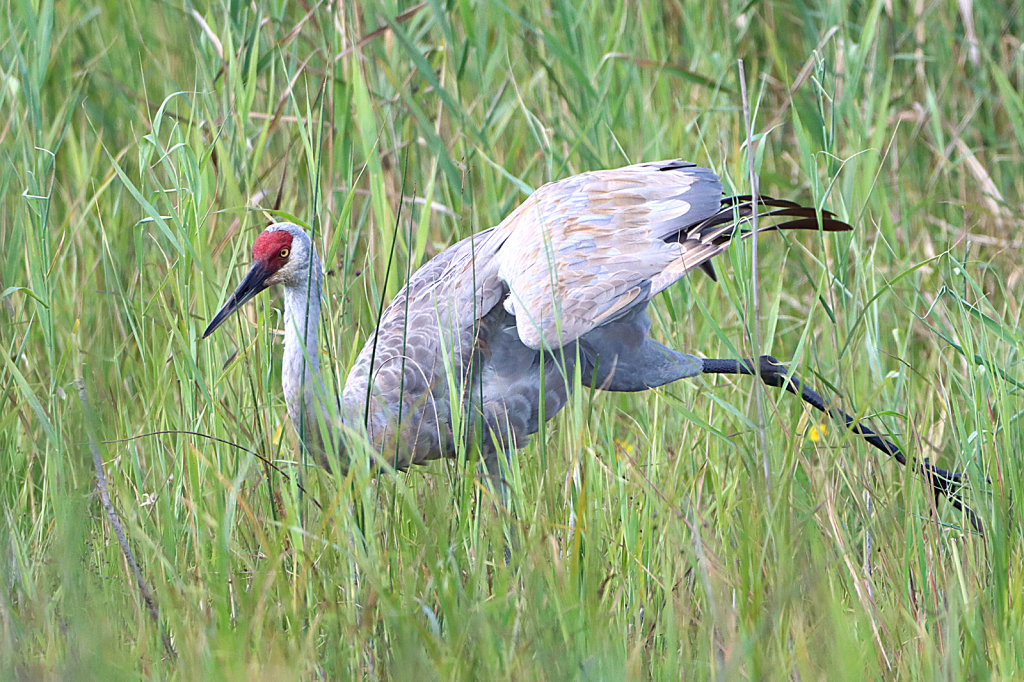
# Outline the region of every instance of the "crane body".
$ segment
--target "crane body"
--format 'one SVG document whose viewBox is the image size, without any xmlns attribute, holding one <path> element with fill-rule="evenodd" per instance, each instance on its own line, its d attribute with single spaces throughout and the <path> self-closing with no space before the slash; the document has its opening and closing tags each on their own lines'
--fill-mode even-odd
<svg viewBox="0 0 1024 682">
<path fill-rule="evenodd" d="M 320 378 L 318 348 L 323 269 L 307 232 L 290 222 L 271 225 L 255 240 L 252 269 L 205 330 L 204 339 L 254 295 L 274 284 L 284 285 L 285 335 L 282 380 L 289 415 L 305 447 L 325 465 L 346 467 L 348 457 L 341 428 L 368 439 L 384 459 L 399 469 L 455 454 L 460 442 L 479 442 L 483 461 L 493 476 L 499 476 L 501 457 L 520 447 L 566 404 L 577 370 L 584 386 L 608 391 L 639 392 L 703 373 L 756 374 L 766 383 L 790 390 L 905 464 L 900 448 L 833 407 L 768 356 L 755 360 L 708 359 L 672 350 L 648 336 L 651 324 L 647 309 L 652 298 L 695 268 L 716 277 L 710 259 L 722 251 L 751 216 L 786 219 L 760 229 L 852 230 L 831 213 L 772 198 L 723 197 L 721 184 L 713 171 L 674 159 L 586 173 L 542 186 L 497 226 L 465 238 L 424 264 L 389 304 L 350 370 L 340 402 L 327 394 Z M 955 498 L 961 477 L 925 463 L 919 467 L 931 476 L 936 490 Z"/>
</svg>

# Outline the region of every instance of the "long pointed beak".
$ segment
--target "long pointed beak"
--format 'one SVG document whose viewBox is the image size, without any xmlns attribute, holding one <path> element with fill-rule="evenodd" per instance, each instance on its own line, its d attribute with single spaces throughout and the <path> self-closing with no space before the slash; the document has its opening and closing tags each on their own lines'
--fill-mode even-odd
<svg viewBox="0 0 1024 682">
<path fill-rule="evenodd" d="M 254 261 L 250 269 L 242 281 L 210 323 L 204 332 L 202 338 L 207 338 L 233 314 L 243 305 L 268 287 L 266 280 L 274 273 L 265 261 Z"/>
</svg>

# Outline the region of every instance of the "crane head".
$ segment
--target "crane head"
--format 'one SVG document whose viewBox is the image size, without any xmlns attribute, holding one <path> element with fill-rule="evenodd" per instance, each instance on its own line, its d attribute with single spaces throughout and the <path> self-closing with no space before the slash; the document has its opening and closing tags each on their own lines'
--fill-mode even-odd
<svg viewBox="0 0 1024 682">
<path fill-rule="evenodd" d="M 252 261 L 249 271 L 224 305 L 213 318 L 202 335 L 204 339 L 211 335 L 218 327 L 247 302 L 264 290 L 276 284 L 294 286 L 306 281 L 310 266 L 311 240 L 301 228 L 291 223 L 277 223 L 269 227 L 258 236 L 252 247 Z"/>
</svg>

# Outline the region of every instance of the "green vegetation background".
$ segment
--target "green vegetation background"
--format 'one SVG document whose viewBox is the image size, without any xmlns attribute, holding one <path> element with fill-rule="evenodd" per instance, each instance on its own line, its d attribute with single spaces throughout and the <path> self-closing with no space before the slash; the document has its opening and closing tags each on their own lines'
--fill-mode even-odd
<svg viewBox="0 0 1024 682">
<path fill-rule="evenodd" d="M 0 669 L 6 679 L 407 679 L 696 680 L 1018 679 L 1024 669 L 1024 575 L 1021 496 L 1021 347 L 1024 58 L 1021 3 L 923 2 L 526 2 L 495 0 L 227 3 L 7 1 L 0 36 L 0 566 Z M 516 457 L 519 547 L 510 566 L 503 559 L 503 523 L 470 467 L 441 462 L 397 477 L 374 478 L 361 466 L 346 481 L 301 465 L 278 385 L 280 301 L 266 295 L 207 342 L 197 336 L 240 276 L 270 207 L 312 223 L 327 264 L 329 380 L 337 389 L 378 312 L 409 271 L 463 236 L 496 223 L 534 187 L 585 170 L 679 156 L 716 169 L 729 191 L 749 192 L 737 61 L 745 62 L 762 192 L 828 207 L 856 226 L 851 235 L 766 235 L 760 242 L 760 331 L 765 349 L 797 366 L 830 397 L 894 435 L 910 454 L 969 472 L 986 536 L 969 533 L 951 505 L 931 501 L 924 483 L 842 430 L 825 428 L 790 395 L 767 392 L 767 454 L 760 447 L 750 380 L 695 380 L 633 397 L 577 391 L 574 402 Z M 750 355 L 753 324 L 749 245 L 737 244 L 718 261 L 719 284 L 696 273 L 657 301 L 654 334 L 673 347 L 712 356 Z M 108 442 L 100 446 L 114 501 L 159 606 L 159 625 L 149 618 L 96 496 L 86 426 Z M 245 451 L 182 431 L 220 437 L 275 460 L 288 479 Z M 82 375 L 93 410 L 84 413 L 72 382 Z"/>
</svg>

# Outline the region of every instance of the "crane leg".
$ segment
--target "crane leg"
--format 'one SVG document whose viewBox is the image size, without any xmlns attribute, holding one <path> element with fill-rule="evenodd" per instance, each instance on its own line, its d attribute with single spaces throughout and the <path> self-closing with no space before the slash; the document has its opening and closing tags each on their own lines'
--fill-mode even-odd
<svg viewBox="0 0 1024 682">
<path fill-rule="evenodd" d="M 898 446 L 868 427 L 861 424 L 849 414 L 838 408 L 827 405 L 820 394 L 796 377 L 789 375 L 787 367 L 771 356 L 765 355 L 756 360 L 750 359 L 702 359 L 704 374 L 760 375 L 762 381 L 769 386 L 780 388 L 800 397 L 817 410 L 830 416 L 852 432 L 864 437 L 868 443 L 890 456 L 906 467 L 908 459 Z M 937 502 L 940 495 L 947 497 L 957 510 L 965 514 L 976 531 L 983 534 L 982 524 L 976 513 L 964 504 L 960 492 L 965 482 L 965 474 L 956 472 L 950 472 L 931 464 L 926 457 L 921 462 L 912 457 L 911 462 L 915 470 L 923 474 L 929 480 Z"/>
<path fill-rule="evenodd" d="M 489 488 L 494 496 L 498 513 L 503 523 L 505 537 L 504 556 L 507 566 L 512 564 L 513 548 L 518 549 L 518 538 L 514 522 L 515 518 L 511 503 L 512 496 L 510 484 L 507 476 L 511 476 L 511 450 L 501 450 L 494 447 L 492 443 L 483 447 L 481 454 L 481 467 Z"/>
<path fill-rule="evenodd" d="M 481 455 L 481 465 L 498 503 L 504 511 L 509 511 L 511 500 L 510 487 L 508 477 L 511 470 L 511 451 L 503 451 L 492 446 L 483 448 Z"/>
<path fill-rule="evenodd" d="M 537 432 L 540 421 L 538 406 L 543 400 L 547 413 L 542 415 L 547 419 L 555 415 L 566 403 L 569 392 L 561 374 L 553 372 L 547 386 L 548 390 L 543 390 L 544 382 L 539 382 L 542 390 L 536 392 L 528 390 L 529 399 L 516 401 L 513 396 L 501 395 L 484 402 L 480 409 L 477 428 L 481 429 L 479 441 L 481 472 L 494 496 L 498 513 L 504 526 L 505 539 L 504 554 L 507 565 L 511 565 L 513 556 L 519 545 L 511 480 L 511 458 L 516 449 L 524 447 L 532 434 Z M 517 405 L 526 409 L 514 409 Z"/>
</svg>

